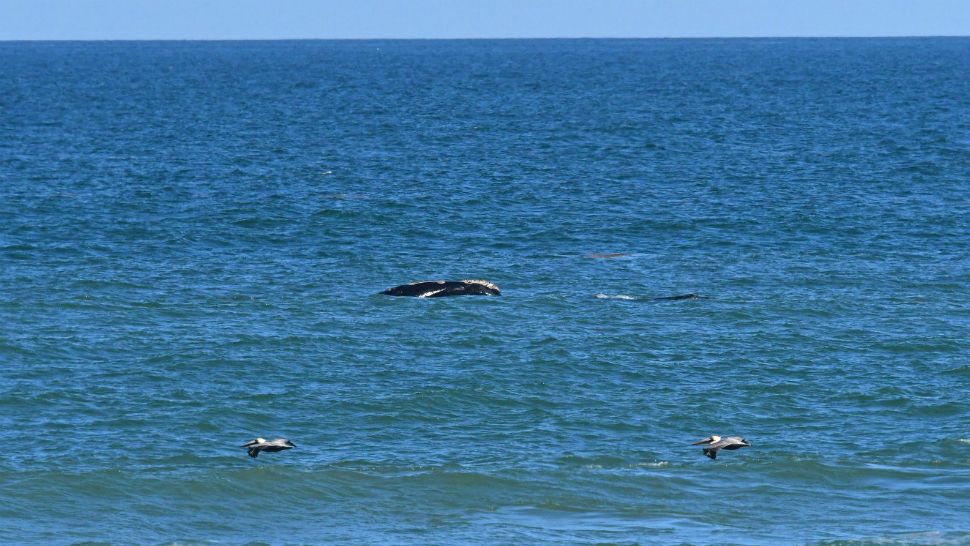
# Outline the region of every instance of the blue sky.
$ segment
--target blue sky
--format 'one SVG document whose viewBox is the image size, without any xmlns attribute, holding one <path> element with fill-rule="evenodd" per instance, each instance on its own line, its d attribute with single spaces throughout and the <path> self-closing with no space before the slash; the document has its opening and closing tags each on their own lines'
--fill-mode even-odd
<svg viewBox="0 0 970 546">
<path fill-rule="evenodd" d="M 531 37 L 658 37 L 970 35 L 970 0 L 408 0 L 0 0 L 0 40 L 67 39 L 278 39 L 301 38 L 508 38 Z"/>
</svg>

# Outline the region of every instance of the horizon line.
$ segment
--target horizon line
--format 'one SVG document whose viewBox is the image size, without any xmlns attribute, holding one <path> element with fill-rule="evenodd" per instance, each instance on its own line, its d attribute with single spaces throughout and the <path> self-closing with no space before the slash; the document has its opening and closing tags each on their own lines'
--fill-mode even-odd
<svg viewBox="0 0 970 546">
<path fill-rule="evenodd" d="M 0 43 L 33 42 L 256 42 L 311 41 L 501 41 L 524 40 L 746 40 L 769 39 L 892 39 L 915 38 L 970 38 L 970 35 L 930 34 L 866 35 L 850 35 L 748 35 L 674 36 L 536 36 L 512 37 L 368 37 L 364 38 L 354 37 L 309 38 L 305 37 L 249 38 L 26 38 L 14 39 L 0 38 Z"/>
</svg>

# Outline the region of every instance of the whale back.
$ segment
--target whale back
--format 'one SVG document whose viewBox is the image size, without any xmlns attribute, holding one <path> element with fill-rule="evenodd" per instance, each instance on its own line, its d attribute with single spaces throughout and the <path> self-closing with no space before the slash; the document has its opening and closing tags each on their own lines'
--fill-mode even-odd
<svg viewBox="0 0 970 546">
<path fill-rule="evenodd" d="M 415 282 L 386 289 L 381 294 L 393 296 L 405 296 L 426 298 L 431 297 L 440 297 L 464 295 L 500 295 L 500 290 L 496 285 L 484 280 L 472 280 L 450 281 L 440 280 L 438 281 L 425 281 Z"/>
</svg>

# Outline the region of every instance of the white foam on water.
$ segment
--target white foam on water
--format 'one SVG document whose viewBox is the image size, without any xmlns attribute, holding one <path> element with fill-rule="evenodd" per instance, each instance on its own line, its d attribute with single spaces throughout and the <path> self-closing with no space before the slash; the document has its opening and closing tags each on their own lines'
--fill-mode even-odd
<svg viewBox="0 0 970 546">
<path fill-rule="evenodd" d="M 475 279 L 466 279 L 459 282 L 472 284 L 476 284 L 481 285 L 489 289 L 498 290 L 500 289 L 494 284 L 490 282 L 485 280 Z"/>
<path fill-rule="evenodd" d="M 594 295 L 595 298 L 600 299 L 610 299 L 629 300 L 633 300 L 638 299 L 634 296 L 632 296 L 623 294 L 611 295 L 598 293 Z"/>
<path fill-rule="evenodd" d="M 434 296 L 434 295 L 444 291 L 445 289 L 441 288 L 443 289 L 434 290 L 423 293 L 417 296 L 420 298 L 425 298 Z"/>
<path fill-rule="evenodd" d="M 634 467 L 649 468 L 660 468 L 665 467 L 670 465 L 669 461 L 665 461 L 661 460 L 661 461 L 648 462 L 640 463 L 633 465 Z"/>
</svg>

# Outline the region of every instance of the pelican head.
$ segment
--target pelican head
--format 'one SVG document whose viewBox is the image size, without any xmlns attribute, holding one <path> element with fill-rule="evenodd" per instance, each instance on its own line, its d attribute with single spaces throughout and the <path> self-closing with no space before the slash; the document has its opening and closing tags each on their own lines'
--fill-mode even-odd
<svg viewBox="0 0 970 546">
<path fill-rule="evenodd" d="M 239 447 L 248 447 L 250 446 L 262 444 L 266 442 L 265 438 L 258 437 L 254 439 L 249 441 Z"/>
<path fill-rule="evenodd" d="M 709 437 L 698 441 L 691 444 L 692 445 L 711 444 L 720 441 L 721 437 L 717 435 L 713 435 Z"/>
</svg>

